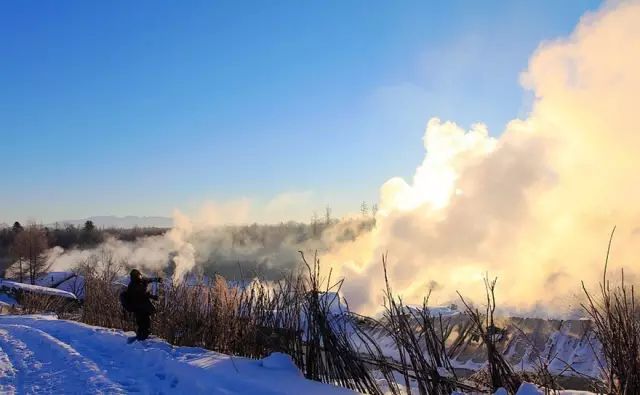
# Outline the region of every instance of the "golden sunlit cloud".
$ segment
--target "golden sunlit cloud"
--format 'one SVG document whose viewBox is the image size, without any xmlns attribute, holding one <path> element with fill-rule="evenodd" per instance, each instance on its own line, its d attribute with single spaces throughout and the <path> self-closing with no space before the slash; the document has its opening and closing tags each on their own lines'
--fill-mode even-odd
<svg viewBox="0 0 640 395">
<path fill-rule="evenodd" d="M 600 11 L 584 16 L 570 37 L 542 44 L 530 59 L 528 68 L 521 77 L 522 85 L 536 95 L 529 118 L 510 122 L 498 139 L 490 137 L 484 125 L 475 125 L 467 132 L 453 123 L 430 119 L 424 137 L 426 156 L 410 183 L 398 177 L 390 180 L 381 187 L 377 227 L 372 233 L 346 245 L 340 245 L 323 257 L 325 264 L 338 268 L 345 279 L 345 294 L 355 310 L 370 311 L 379 307 L 382 270 L 380 256 L 389 252 L 390 277 L 395 288 L 417 302 L 431 286 L 438 301 L 454 300 L 456 289 L 474 298 L 482 295 L 482 273 L 498 276 L 500 303 L 512 309 L 558 311 L 569 307 L 579 292 L 580 279 L 594 286 L 600 277 L 609 233 L 614 225 L 618 225 L 618 233 L 613 246 L 613 267 L 624 264 L 631 281 L 640 268 L 636 260 L 640 254 L 640 189 L 640 130 L 637 107 L 640 82 L 640 2 L 607 3 Z"/>
</svg>

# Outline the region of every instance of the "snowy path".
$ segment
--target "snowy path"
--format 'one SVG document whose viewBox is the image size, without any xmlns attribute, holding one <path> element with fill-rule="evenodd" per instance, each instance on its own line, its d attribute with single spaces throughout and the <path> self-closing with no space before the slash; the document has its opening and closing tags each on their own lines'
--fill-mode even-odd
<svg viewBox="0 0 640 395">
<path fill-rule="evenodd" d="M 348 390 L 306 380 L 299 373 L 287 360 L 276 356 L 263 361 L 235 358 L 197 348 L 173 347 L 160 340 L 151 340 L 141 343 L 126 344 L 126 333 L 42 316 L 0 316 L 0 394 L 115 394 L 134 393 L 145 394 L 200 393 L 217 394 L 354 394 Z"/>
</svg>

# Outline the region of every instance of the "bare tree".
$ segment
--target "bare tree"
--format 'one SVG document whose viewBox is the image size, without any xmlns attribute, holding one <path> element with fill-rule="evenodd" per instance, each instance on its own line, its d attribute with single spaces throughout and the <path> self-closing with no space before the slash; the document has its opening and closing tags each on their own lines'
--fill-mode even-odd
<svg viewBox="0 0 640 395">
<path fill-rule="evenodd" d="M 494 317 L 496 308 L 496 302 L 495 293 L 497 278 L 492 279 L 491 281 L 487 274 L 484 278 L 487 304 L 485 313 L 483 314 L 476 308 L 472 307 L 463 297 L 458 291 L 458 294 L 466 309 L 466 313 L 470 319 L 476 336 L 484 343 L 487 355 L 487 361 L 488 385 L 493 393 L 503 386 L 510 393 L 516 393 L 521 384 L 521 380 L 498 348 L 498 342 L 505 333 L 504 329 L 497 328 Z"/>
<path fill-rule="evenodd" d="M 367 201 L 363 201 L 360 208 L 362 216 L 364 217 L 368 216 L 369 210 L 368 206 L 366 202 Z"/>
<path fill-rule="evenodd" d="M 313 214 L 311 221 L 313 235 L 314 237 L 318 235 L 318 228 L 319 218 L 317 212 L 314 211 Z"/>
<path fill-rule="evenodd" d="M 603 361 L 598 361 L 605 375 L 605 382 L 608 388 L 606 392 L 614 394 L 640 394 L 640 310 L 634 285 L 626 282 L 623 270 L 618 285 L 612 285 L 607 275 L 612 242 L 615 231 L 615 226 L 611 233 L 607 250 L 602 281 L 599 285 L 599 293 L 590 293 L 583 281 L 582 286 L 587 300 L 582 305 L 594 324 L 594 334 L 601 344 Z"/>
<path fill-rule="evenodd" d="M 17 261 L 13 264 L 15 265 L 15 270 L 17 270 L 18 279 L 21 283 L 22 282 L 24 281 L 23 258 L 19 253 L 16 248 L 16 242 L 14 238 L 14 242 L 10 249 L 11 256 Z M 11 271 L 11 268 L 9 267 L 9 271 Z"/>
<path fill-rule="evenodd" d="M 14 241 L 13 251 L 18 260 L 19 269 L 19 278 L 22 283 L 24 280 L 24 274 L 23 262 L 27 263 L 27 273 L 31 284 L 34 284 L 37 277 L 49 269 L 43 254 L 47 247 L 47 240 L 46 235 L 43 229 L 34 224 L 30 225 L 17 235 Z"/>
</svg>

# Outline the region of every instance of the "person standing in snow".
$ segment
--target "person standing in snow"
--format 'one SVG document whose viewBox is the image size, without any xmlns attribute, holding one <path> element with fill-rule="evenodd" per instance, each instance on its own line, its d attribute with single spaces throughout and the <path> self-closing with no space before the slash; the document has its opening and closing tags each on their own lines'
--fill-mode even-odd
<svg viewBox="0 0 640 395">
<path fill-rule="evenodd" d="M 154 282 L 162 283 L 162 278 L 145 278 L 139 270 L 133 269 L 130 273 L 130 281 L 128 287 L 121 297 L 123 307 L 128 311 L 134 313 L 136 320 L 137 328 L 135 340 L 143 340 L 147 339 L 150 333 L 151 321 L 151 315 L 155 313 L 155 308 L 150 299 L 157 300 L 157 296 L 151 294 L 147 289 L 148 285 Z"/>
</svg>

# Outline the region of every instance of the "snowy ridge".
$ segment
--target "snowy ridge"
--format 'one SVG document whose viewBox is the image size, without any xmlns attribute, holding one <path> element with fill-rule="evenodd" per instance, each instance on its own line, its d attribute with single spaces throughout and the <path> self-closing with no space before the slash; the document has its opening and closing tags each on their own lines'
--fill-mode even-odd
<svg viewBox="0 0 640 395">
<path fill-rule="evenodd" d="M 599 377 L 601 373 L 601 367 L 597 357 L 601 354 L 601 346 L 591 331 L 591 322 L 584 320 L 566 320 L 566 321 L 511 317 L 500 320 L 499 326 L 505 330 L 498 345 L 502 353 L 516 370 L 533 371 L 537 370 L 541 363 L 548 363 L 550 372 L 556 374 L 569 375 L 584 375 L 595 378 Z M 477 370 L 484 364 L 484 352 L 480 343 L 471 343 L 464 347 L 457 353 L 452 361 L 455 367 Z"/>
<path fill-rule="evenodd" d="M 77 299 L 73 293 L 59 289 L 46 287 L 41 286 L 22 283 L 1 279 L 0 280 L 0 291 L 12 291 L 36 293 L 49 295 L 72 299 Z"/>
<path fill-rule="evenodd" d="M 536 371 L 541 362 L 548 363 L 551 373 L 569 376 L 574 375 L 584 375 L 594 378 L 601 377 L 601 366 L 598 358 L 601 354 L 601 346 L 590 330 L 591 322 L 586 320 L 565 320 L 567 321 L 512 317 L 500 319 L 496 322 L 504 331 L 498 343 L 498 347 L 508 361 L 516 370 Z M 455 368 L 476 371 L 483 367 L 486 362 L 485 351 L 480 341 L 470 341 L 458 349 L 451 361 Z M 399 354 L 394 342 L 381 328 L 371 327 L 366 329 L 387 357 L 399 361 Z M 449 314 L 447 317 L 455 328 L 449 340 L 451 343 L 458 335 L 460 328 L 464 326 L 467 319 L 465 315 Z M 352 339 L 355 345 L 359 347 L 360 339 Z"/>
<path fill-rule="evenodd" d="M 304 379 L 288 357 L 283 354 L 275 354 L 262 360 L 254 360 L 229 356 L 194 347 L 173 347 L 165 342 L 155 339 L 127 344 L 127 334 L 121 331 L 102 328 L 57 319 L 50 316 L 0 316 L 0 394 L 36 393 L 41 394 L 78 394 L 82 393 L 103 394 L 149 393 L 160 394 L 180 393 L 197 394 L 292 394 L 326 395 L 353 394 L 350 390 Z"/>
</svg>

